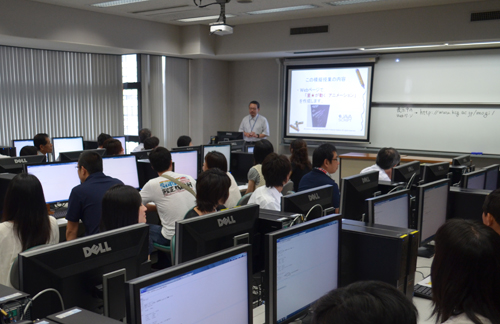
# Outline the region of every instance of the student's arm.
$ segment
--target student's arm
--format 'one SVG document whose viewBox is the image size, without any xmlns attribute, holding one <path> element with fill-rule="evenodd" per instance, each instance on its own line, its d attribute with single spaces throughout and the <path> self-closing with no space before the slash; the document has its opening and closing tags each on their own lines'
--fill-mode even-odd
<svg viewBox="0 0 500 324">
<path fill-rule="evenodd" d="M 253 180 L 249 180 L 248 182 L 248 186 L 246 191 L 245 194 L 247 194 L 255 191 L 255 181 Z"/>
<path fill-rule="evenodd" d="M 80 222 L 67 221 L 66 234 L 66 240 L 68 241 L 73 240 L 77 238 L 79 223 Z"/>
</svg>

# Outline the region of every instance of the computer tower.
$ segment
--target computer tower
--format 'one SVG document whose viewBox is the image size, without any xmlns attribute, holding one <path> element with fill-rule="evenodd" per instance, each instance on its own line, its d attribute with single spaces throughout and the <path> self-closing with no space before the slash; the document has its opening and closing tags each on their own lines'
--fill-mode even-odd
<svg viewBox="0 0 500 324">
<path fill-rule="evenodd" d="M 409 235 L 374 227 L 366 226 L 361 222 L 352 223 L 353 221 L 348 222 L 344 219 L 342 224 L 341 247 L 341 261 L 340 286 L 345 286 L 357 281 L 370 280 L 376 280 L 385 282 L 391 284 L 403 293 L 405 293 L 406 278 L 408 263 L 408 255 L 410 240 Z"/>
<path fill-rule="evenodd" d="M 0 154 L 3 155 L 9 156 L 11 157 L 15 157 L 16 155 L 16 149 L 15 147 L 1 146 L 0 147 Z"/>
</svg>

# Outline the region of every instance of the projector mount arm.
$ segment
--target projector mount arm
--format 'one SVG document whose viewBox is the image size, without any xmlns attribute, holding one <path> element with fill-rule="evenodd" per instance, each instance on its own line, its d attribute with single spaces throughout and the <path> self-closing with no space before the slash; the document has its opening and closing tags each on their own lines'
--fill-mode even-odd
<svg viewBox="0 0 500 324">
<path fill-rule="evenodd" d="M 193 0 L 194 3 L 197 7 L 202 8 L 209 7 L 207 6 L 219 4 L 221 8 L 221 10 L 218 20 L 217 18 L 217 22 L 221 22 L 221 20 L 224 24 L 226 23 L 225 8 L 225 4 L 231 1 L 229 0 L 214 0 L 216 1 L 205 5 L 202 5 L 202 0 L 197 0 Z M 200 2 L 198 3 L 197 1 L 198 1 Z"/>
</svg>

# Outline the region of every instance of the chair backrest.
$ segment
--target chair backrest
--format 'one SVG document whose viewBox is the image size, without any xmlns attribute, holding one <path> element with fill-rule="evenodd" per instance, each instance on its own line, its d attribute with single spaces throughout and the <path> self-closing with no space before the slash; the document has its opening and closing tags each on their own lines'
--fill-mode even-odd
<svg viewBox="0 0 500 324">
<path fill-rule="evenodd" d="M 288 195 L 291 190 L 292 192 L 294 188 L 294 184 L 293 181 L 290 180 L 283 186 L 282 195 Z"/>
<path fill-rule="evenodd" d="M 240 206 L 242 206 L 247 205 L 250 198 L 253 193 L 253 192 L 246 194 L 243 196 L 242 197 L 239 201 L 237 205 Z"/>
<path fill-rule="evenodd" d="M 304 219 L 304 222 L 310 220 L 316 219 L 322 217 L 323 215 L 323 209 L 321 205 L 317 204 L 310 208 L 310 209 Z"/>
<path fill-rule="evenodd" d="M 193 211 L 196 206 L 193 206 L 192 208 L 187 211 L 183 218 L 184 219 L 185 219 L 187 215 Z"/>
</svg>

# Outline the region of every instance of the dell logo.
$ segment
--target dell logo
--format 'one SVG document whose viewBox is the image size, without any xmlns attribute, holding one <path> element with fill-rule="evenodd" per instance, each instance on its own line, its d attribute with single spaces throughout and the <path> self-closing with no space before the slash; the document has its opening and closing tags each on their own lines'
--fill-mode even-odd
<svg viewBox="0 0 500 324">
<path fill-rule="evenodd" d="M 233 217 L 234 216 L 228 216 L 230 217 L 225 217 L 221 219 L 217 219 L 219 227 L 221 227 L 225 225 L 235 224 L 236 222 Z"/>
<path fill-rule="evenodd" d="M 318 193 L 313 193 L 315 194 L 308 195 L 309 201 L 318 200 L 320 199 L 320 197 Z"/>
<path fill-rule="evenodd" d="M 99 243 L 98 245 L 94 245 L 91 247 L 83 247 L 83 251 L 85 258 L 91 257 L 93 253 L 94 254 L 96 255 L 111 251 L 112 249 L 108 246 L 107 242 L 103 242 L 105 243 Z"/>
<path fill-rule="evenodd" d="M 361 179 L 363 184 L 365 183 L 369 183 L 370 181 L 369 177 L 364 177 Z"/>
<path fill-rule="evenodd" d="M 16 164 L 19 163 L 27 163 L 27 160 L 25 159 L 14 159 L 14 161 Z"/>
<path fill-rule="evenodd" d="M 414 172 L 414 167 L 408 167 L 408 171 L 410 172 Z"/>
<path fill-rule="evenodd" d="M 438 169 L 439 171 L 443 171 L 445 169 L 441 166 L 439 166 Z"/>
</svg>

